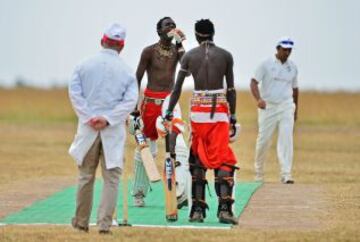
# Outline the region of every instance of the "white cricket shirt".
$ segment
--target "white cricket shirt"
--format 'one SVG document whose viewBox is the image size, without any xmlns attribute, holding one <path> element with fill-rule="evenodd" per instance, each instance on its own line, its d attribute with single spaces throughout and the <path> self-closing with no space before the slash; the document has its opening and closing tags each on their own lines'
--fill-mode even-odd
<svg viewBox="0 0 360 242">
<path fill-rule="evenodd" d="M 264 102 L 277 104 L 285 101 L 292 100 L 293 88 L 298 88 L 298 83 L 297 79 L 298 71 L 296 66 L 291 60 L 287 60 L 283 65 L 275 56 L 268 59 L 261 63 L 259 67 L 256 69 L 255 74 L 253 78 L 260 83 L 260 92 L 261 98 L 266 101 Z"/>
</svg>

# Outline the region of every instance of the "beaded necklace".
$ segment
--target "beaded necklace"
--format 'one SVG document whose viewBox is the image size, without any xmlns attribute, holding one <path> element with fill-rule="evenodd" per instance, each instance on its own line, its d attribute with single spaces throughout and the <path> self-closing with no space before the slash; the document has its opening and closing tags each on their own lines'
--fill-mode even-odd
<svg viewBox="0 0 360 242">
<path fill-rule="evenodd" d="M 174 53 L 173 52 L 171 49 L 171 46 L 166 46 L 162 44 L 160 42 L 156 44 L 155 49 L 159 55 L 160 57 L 164 57 L 168 58 L 172 57 Z"/>
</svg>

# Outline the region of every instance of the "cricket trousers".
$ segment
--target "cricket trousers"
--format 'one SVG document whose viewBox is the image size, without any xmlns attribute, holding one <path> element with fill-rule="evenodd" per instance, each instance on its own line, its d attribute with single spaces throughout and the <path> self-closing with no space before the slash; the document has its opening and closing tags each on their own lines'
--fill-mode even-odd
<svg viewBox="0 0 360 242">
<path fill-rule="evenodd" d="M 264 163 L 266 158 L 266 154 L 271 144 L 271 140 L 275 130 L 278 129 L 277 152 L 278 160 L 280 167 L 280 176 L 284 179 L 291 179 L 291 173 L 293 157 L 293 135 L 294 119 L 295 105 L 292 100 L 288 100 L 279 104 L 266 103 L 266 109 L 258 109 L 258 124 L 259 130 L 256 144 L 255 165 L 256 179 L 263 179 L 264 173 Z"/>
<path fill-rule="evenodd" d="M 121 168 L 106 169 L 105 160 L 104 161 L 100 135 L 99 135 L 85 157 L 82 165 L 78 167 L 79 172 L 78 181 L 78 187 L 76 201 L 76 209 L 75 216 L 73 219 L 73 225 L 78 225 L 84 227 L 88 227 L 92 208 L 93 200 L 94 180 L 95 182 L 96 171 L 98 164 L 101 163 L 101 169 L 104 182 L 101 197 L 101 199 L 97 214 L 97 225 L 99 226 L 99 230 L 109 230 L 112 223 L 112 218 L 117 202 L 119 181 L 121 173 Z"/>
</svg>

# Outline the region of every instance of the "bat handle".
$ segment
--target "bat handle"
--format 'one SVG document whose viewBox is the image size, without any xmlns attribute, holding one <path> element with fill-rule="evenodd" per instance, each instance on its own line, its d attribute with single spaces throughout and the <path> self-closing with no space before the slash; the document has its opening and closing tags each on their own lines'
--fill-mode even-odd
<svg viewBox="0 0 360 242">
<path fill-rule="evenodd" d="M 165 137 L 165 147 L 166 153 L 169 153 L 170 151 L 170 138 L 168 133 Z"/>
</svg>

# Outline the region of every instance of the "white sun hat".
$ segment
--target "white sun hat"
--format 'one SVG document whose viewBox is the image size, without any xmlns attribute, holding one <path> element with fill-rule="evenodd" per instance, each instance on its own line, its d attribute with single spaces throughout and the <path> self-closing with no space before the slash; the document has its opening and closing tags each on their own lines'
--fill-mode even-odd
<svg viewBox="0 0 360 242">
<path fill-rule="evenodd" d="M 107 38 L 118 41 L 124 41 L 126 37 L 126 30 L 124 27 L 117 23 L 112 23 L 105 29 L 104 34 Z"/>
<path fill-rule="evenodd" d="M 292 49 L 294 45 L 294 41 L 291 38 L 287 37 L 283 37 L 279 39 L 276 46 L 280 46 L 283 47 L 281 48 Z"/>
</svg>

